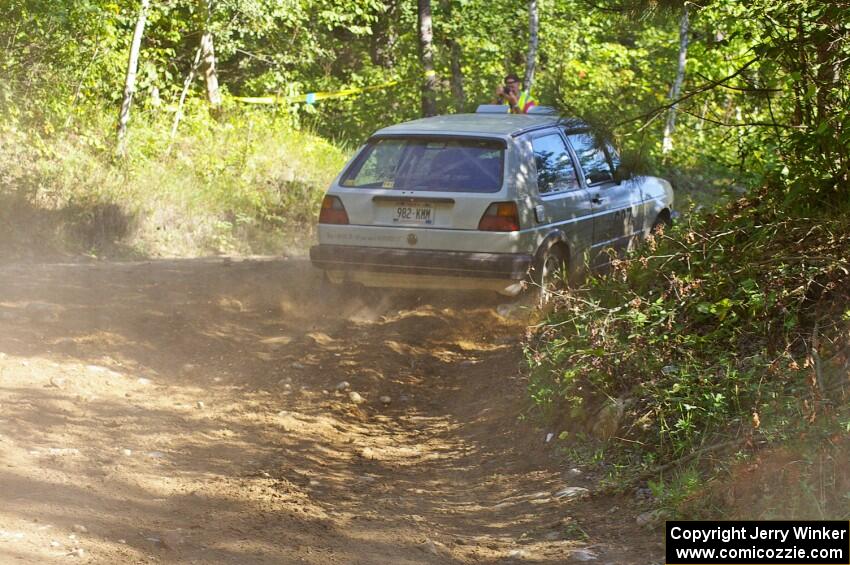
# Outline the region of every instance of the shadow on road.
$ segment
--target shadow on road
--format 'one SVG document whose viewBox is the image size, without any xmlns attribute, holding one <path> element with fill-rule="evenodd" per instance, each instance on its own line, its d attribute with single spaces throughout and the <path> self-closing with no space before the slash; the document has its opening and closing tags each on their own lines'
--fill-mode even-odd
<svg viewBox="0 0 850 565">
<path fill-rule="evenodd" d="M 498 562 L 520 554 L 539 562 L 565 562 L 576 548 L 588 543 L 570 521 L 592 524 L 602 512 L 550 497 L 564 482 L 536 430 L 519 420 L 525 410 L 519 341 L 524 326 L 500 318 L 493 310 L 502 300 L 496 295 L 329 290 L 305 260 L 187 260 L 56 265 L 6 265 L 0 269 L 0 444 L 0 558 L 36 563 L 60 560 L 79 549 L 91 562 L 106 563 L 158 559 L 166 562 L 241 563 L 395 563 Z"/>
</svg>

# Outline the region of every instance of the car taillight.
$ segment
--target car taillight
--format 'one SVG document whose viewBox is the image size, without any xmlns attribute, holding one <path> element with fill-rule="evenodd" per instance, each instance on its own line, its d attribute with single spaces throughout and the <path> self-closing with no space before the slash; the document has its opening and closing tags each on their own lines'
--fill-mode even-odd
<svg viewBox="0 0 850 565">
<path fill-rule="evenodd" d="M 340 199 L 335 196 L 326 195 L 323 200 L 319 217 L 319 223 L 326 224 L 348 224 L 349 220 L 345 209 Z"/>
<path fill-rule="evenodd" d="M 489 206 L 482 217 L 479 223 L 478 229 L 484 231 L 518 231 L 520 228 L 517 206 L 515 202 L 503 202 L 501 203 L 494 203 Z"/>
</svg>

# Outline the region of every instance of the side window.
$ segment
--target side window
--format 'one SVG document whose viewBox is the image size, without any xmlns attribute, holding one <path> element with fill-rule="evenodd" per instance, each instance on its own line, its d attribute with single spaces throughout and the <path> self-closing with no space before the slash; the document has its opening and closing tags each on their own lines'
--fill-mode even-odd
<svg viewBox="0 0 850 565">
<path fill-rule="evenodd" d="M 588 133 L 568 134 L 568 138 L 578 158 L 581 167 L 587 179 L 589 184 L 611 181 L 613 180 L 613 172 L 602 147 L 598 146 L 592 136 Z"/>
<path fill-rule="evenodd" d="M 537 182 L 539 194 L 544 194 L 565 191 L 579 188 L 579 183 L 570 156 L 561 136 L 556 133 L 554 134 L 546 135 L 532 139 L 532 145 L 537 171 Z"/>
</svg>

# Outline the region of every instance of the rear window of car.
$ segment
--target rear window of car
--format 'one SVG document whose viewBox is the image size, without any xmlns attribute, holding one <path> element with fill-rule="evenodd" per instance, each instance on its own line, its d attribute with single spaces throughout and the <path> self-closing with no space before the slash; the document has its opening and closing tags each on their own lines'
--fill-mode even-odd
<svg viewBox="0 0 850 565">
<path fill-rule="evenodd" d="M 386 138 L 371 140 L 341 179 L 341 186 L 359 188 L 378 188 L 402 190 L 486 193 L 499 191 L 502 185 L 505 143 L 498 140 L 476 140 L 416 137 L 418 138 Z"/>
</svg>

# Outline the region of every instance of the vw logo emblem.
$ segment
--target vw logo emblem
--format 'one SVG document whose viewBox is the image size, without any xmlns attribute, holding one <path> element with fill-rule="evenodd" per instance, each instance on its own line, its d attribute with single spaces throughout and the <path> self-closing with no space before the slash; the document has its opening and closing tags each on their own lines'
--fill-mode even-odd
<svg viewBox="0 0 850 565">
<path fill-rule="evenodd" d="M 411 245 L 416 245 L 418 241 L 418 237 L 416 236 L 417 235 L 412 233 L 407 235 L 407 242 Z"/>
</svg>

